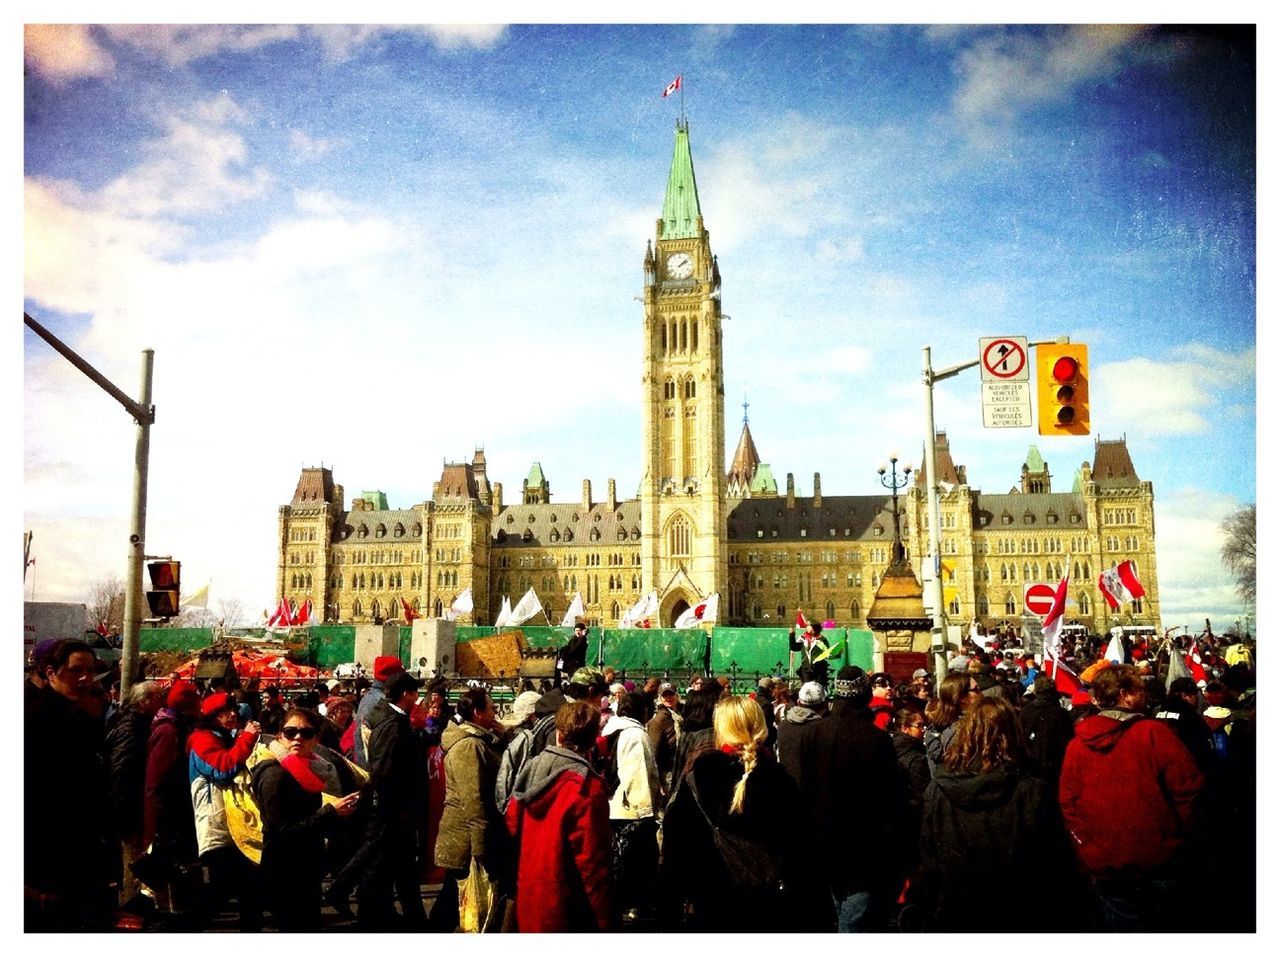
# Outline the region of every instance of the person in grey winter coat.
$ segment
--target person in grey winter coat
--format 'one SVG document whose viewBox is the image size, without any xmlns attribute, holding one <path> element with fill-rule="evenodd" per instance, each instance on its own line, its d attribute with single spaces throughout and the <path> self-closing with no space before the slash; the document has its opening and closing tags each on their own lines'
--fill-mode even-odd
<svg viewBox="0 0 1280 957">
<path fill-rule="evenodd" d="M 532 756 L 533 726 L 537 720 L 535 708 L 542 695 L 534 691 L 527 691 L 520 694 L 513 703 L 512 716 L 515 729 L 501 757 L 495 789 L 495 800 L 498 813 L 504 815 L 519 772 Z"/>
</svg>

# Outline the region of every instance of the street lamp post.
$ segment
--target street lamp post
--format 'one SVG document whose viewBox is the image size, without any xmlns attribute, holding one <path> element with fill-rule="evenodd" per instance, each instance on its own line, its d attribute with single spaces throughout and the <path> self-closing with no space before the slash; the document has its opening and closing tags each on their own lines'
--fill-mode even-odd
<svg viewBox="0 0 1280 957">
<path fill-rule="evenodd" d="M 877 470 L 882 485 L 891 491 L 893 506 L 894 538 L 893 549 L 893 561 L 898 562 L 903 560 L 905 556 L 905 549 L 902 542 L 898 496 L 899 490 L 906 487 L 910 481 L 910 474 L 912 470 L 910 466 L 903 466 L 900 479 L 898 469 L 898 457 L 896 453 L 890 456 L 888 467 L 881 465 Z"/>
</svg>

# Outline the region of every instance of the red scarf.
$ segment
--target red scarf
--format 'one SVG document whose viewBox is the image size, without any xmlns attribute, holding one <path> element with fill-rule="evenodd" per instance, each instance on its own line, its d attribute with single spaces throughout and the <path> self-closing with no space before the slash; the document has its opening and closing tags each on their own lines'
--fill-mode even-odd
<svg viewBox="0 0 1280 957">
<path fill-rule="evenodd" d="M 321 793 L 324 788 L 324 783 L 314 772 L 310 765 L 310 757 L 304 758 L 297 754 L 291 753 L 278 760 L 281 767 L 288 772 L 303 789 L 309 793 Z"/>
</svg>

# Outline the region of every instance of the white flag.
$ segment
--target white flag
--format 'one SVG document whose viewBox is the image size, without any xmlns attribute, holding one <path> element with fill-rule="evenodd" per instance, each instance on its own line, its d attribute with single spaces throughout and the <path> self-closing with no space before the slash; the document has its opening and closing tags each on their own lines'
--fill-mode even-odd
<svg viewBox="0 0 1280 957">
<path fill-rule="evenodd" d="M 542 606 L 534 590 L 530 588 L 512 610 L 508 624 L 513 625 L 518 625 L 522 624 L 543 610 Z"/>
<path fill-rule="evenodd" d="M 511 624 L 511 618 L 512 610 L 508 597 L 504 596 L 502 602 L 501 608 L 497 618 L 494 623 L 494 627 L 501 627 Z"/>
<path fill-rule="evenodd" d="M 652 617 L 658 610 L 659 604 L 656 591 L 652 591 L 643 597 L 625 613 L 619 624 L 619 628 L 630 628 L 647 618 Z"/>
<path fill-rule="evenodd" d="M 1063 622 L 1067 600 L 1070 566 L 1069 554 L 1063 568 L 1063 575 L 1055 591 L 1054 600 L 1049 611 L 1042 620 L 1043 652 L 1046 660 L 1052 660 L 1056 663 L 1059 656 L 1058 638 Z"/>
<path fill-rule="evenodd" d="M 472 613 L 474 608 L 472 593 L 471 588 L 467 587 L 464 591 L 455 598 L 450 608 L 451 612 L 456 615 L 460 615 Z"/>
<path fill-rule="evenodd" d="M 570 604 L 561 623 L 561 627 L 570 627 L 574 625 L 578 617 L 584 616 L 585 612 L 583 600 L 580 592 L 577 592 Z"/>
<path fill-rule="evenodd" d="M 1114 628 L 1111 638 L 1104 655 L 1105 658 L 1115 664 L 1125 664 L 1125 656 L 1121 639 L 1122 632 Z"/>
<path fill-rule="evenodd" d="M 714 623 L 717 618 L 719 597 L 718 593 L 714 593 L 704 601 L 685 610 L 676 621 L 674 627 L 678 629 L 684 629 L 693 628 L 703 624 Z"/>
</svg>

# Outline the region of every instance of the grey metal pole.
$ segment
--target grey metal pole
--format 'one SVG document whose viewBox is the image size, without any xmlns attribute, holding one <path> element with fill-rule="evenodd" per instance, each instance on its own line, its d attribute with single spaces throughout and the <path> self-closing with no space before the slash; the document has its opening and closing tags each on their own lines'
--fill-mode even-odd
<svg viewBox="0 0 1280 957">
<path fill-rule="evenodd" d="M 925 391 L 926 428 L 925 459 L 927 504 L 929 527 L 929 548 L 933 565 L 933 576 L 930 588 L 930 598 L 933 608 L 932 642 L 935 653 L 935 679 L 939 689 L 947 668 L 946 638 L 941 579 L 940 542 L 940 515 L 938 497 L 936 453 L 936 437 L 933 394 L 934 372 L 931 363 L 931 348 L 926 346 L 923 350 L 923 379 Z"/>
<path fill-rule="evenodd" d="M 142 579 L 145 550 L 146 507 L 149 460 L 149 437 L 151 420 L 149 416 L 137 420 L 134 479 L 130 533 L 128 545 L 123 643 L 121 662 L 121 700 L 124 700 L 133 682 L 137 668 L 143 603 Z M 142 351 L 142 362 L 139 404 L 144 409 L 151 408 L 154 350 L 148 349 Z"/>
</svg>

